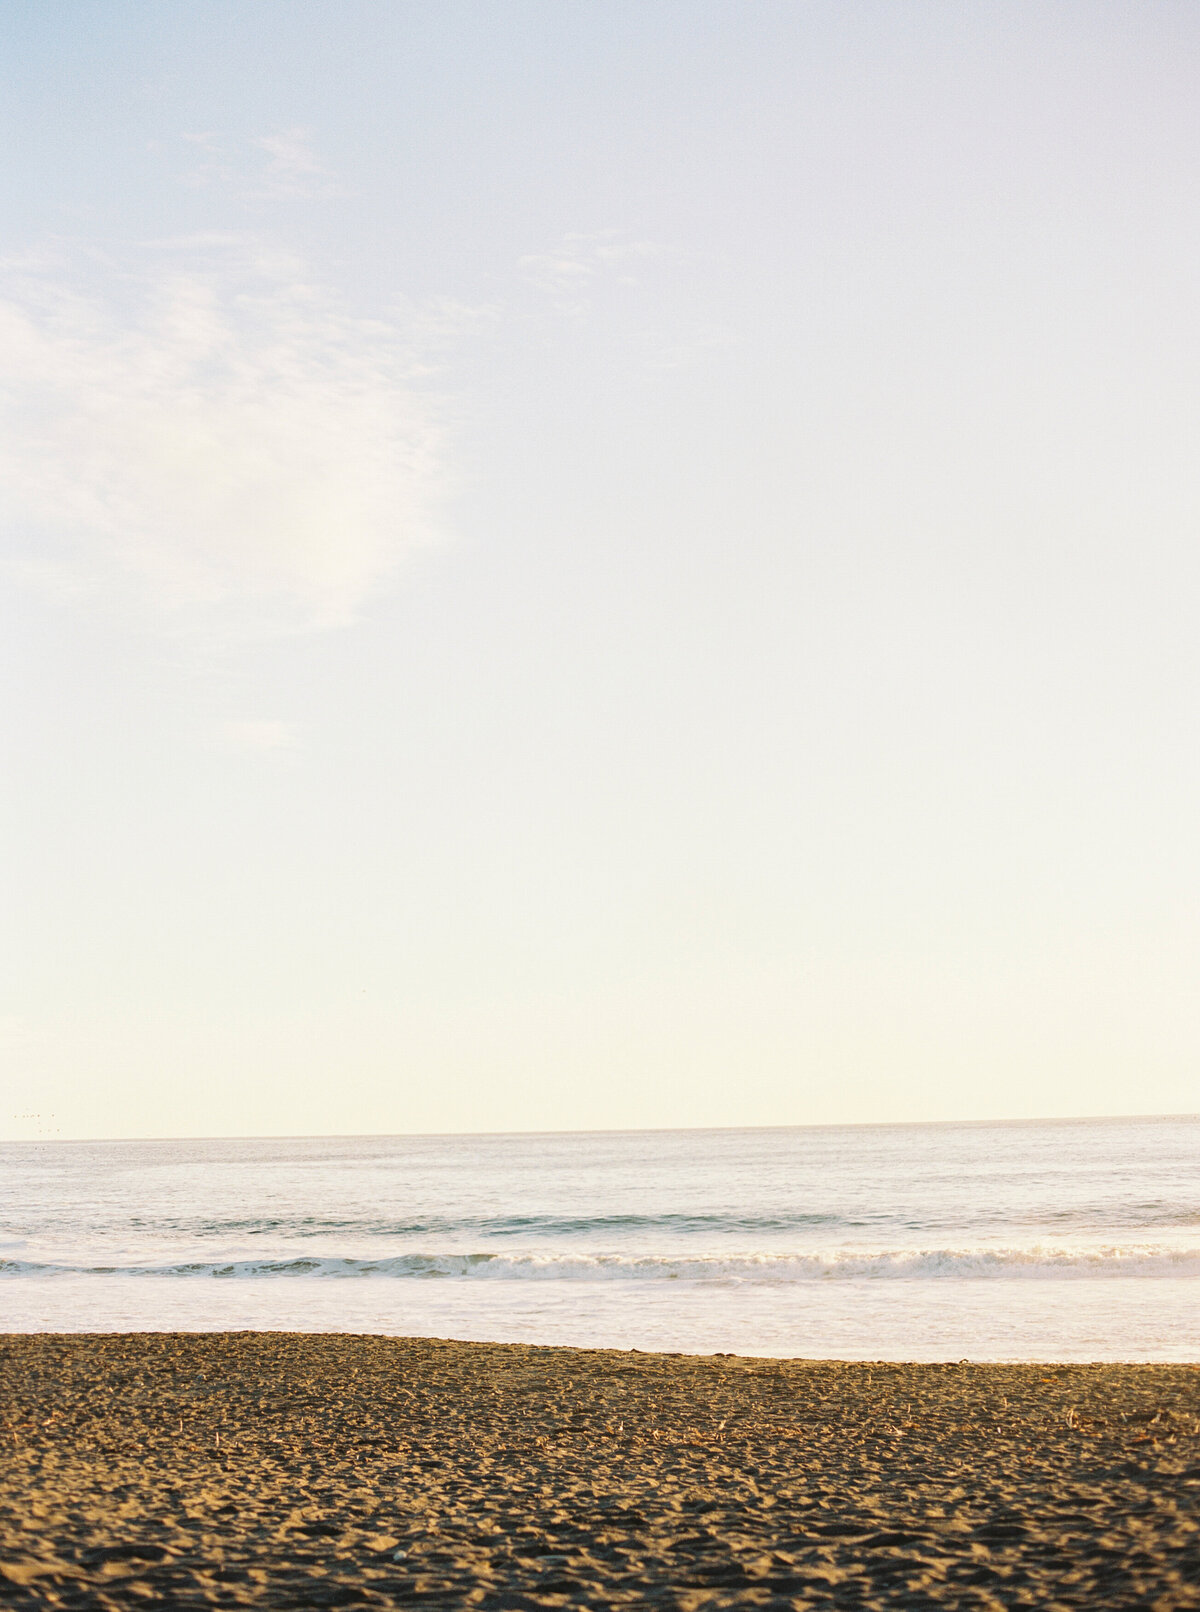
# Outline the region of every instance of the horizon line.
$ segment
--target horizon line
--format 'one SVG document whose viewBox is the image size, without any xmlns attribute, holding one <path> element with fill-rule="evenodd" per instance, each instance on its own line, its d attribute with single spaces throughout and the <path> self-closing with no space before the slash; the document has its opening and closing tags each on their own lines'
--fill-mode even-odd
<svg viewBox="0 0 1200 1612">
<path fill-rule="evenodd" d="M 80 1136 L 0 1137 L 0 1146 L 43 1145 L 239 1142 L 433 1140 L 456 1138 L 509 1138 L 697 1134 L 741 1132 L 934 1128 L 968 1128 L 1189 1120 L 1200 1120 L 1200 1111 L 1160 1113 L 1062 1115 L 975 1119 L 824 1121 L 792 1124 L 611 1127 L 564 1129 L 523 1129 L 484 1131 L 330 1132 L 238 1133 L 164 1136 Z"/>
</svg>

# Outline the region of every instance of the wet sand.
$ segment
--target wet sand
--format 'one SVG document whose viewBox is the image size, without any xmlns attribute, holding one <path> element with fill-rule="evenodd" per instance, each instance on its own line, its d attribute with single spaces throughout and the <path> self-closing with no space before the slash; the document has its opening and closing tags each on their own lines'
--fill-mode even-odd
<svg viewBox="0 0 1200 1612">
<path fill-rule="evenodd" d="M 610 1607 L 729 1608 L 889 1607 L 1200 1608 L 1200 1367 L 850 1364 L 589 1351 L 353 1336 L 243 1333 L 0 1337 L 0 1602 L 17 1607 Z"/>
</svg>

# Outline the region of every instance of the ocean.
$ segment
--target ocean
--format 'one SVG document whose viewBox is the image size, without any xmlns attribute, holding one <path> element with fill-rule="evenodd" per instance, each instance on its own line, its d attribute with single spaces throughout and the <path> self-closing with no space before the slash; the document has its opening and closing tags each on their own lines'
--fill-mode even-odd
<svg viewBox="0 0 1200 1612">
<path fill-rule="evenodd" d="M 1200 1116 L 1080 1121 L 513 1135 L 0 1144 L 0 1331 L 279 1329 L 413 1335 L 650 1350 L 883 1360 L 1060 1360 L 1200 1361 Z"/>
</svg>

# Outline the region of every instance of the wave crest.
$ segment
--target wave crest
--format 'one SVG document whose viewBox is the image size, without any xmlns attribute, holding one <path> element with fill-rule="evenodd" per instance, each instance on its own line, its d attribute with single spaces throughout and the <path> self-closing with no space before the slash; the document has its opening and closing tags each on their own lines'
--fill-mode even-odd
<svg viewBox="0 0 1200 1612">
<path fill-rule="evenodd" d="M 728 1284 L 784 1284 L 831 1280 L 916 1280 L 1200 1277 L 1200 1248 L 1172 1249 L 1148 1245 L 1084 1249 L 1063 1247 L 927 1249 L 670 1256 L 533 1252 L 407 1253 L 386 1258 L 308 1257 L 273 1259 L 200 1260 L 163 1264 L 73 1264 L 0 1259 L 0 1277 L 69 1275 L 223 1279 L 330 1278 L 537 1280 L 676 1280 Z"/>
</svg>

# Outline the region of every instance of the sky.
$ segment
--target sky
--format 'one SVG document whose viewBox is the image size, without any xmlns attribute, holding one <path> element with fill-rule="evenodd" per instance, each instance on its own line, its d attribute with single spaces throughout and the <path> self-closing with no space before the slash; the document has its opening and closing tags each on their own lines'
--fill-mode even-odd
<svg viewBox="0 0 1200 1612">
<path fill-rule="evenodd" d="M 202 1136 L 798 1124 L 1194 1111 L 1200 1089 L 1200 472 L 1199 468 L 1200 12 L 1190 0 L 752 0 L 72 0 L 5 0 L 0 92 L 0 824 L 0 1137 Z"/>
</svg>

